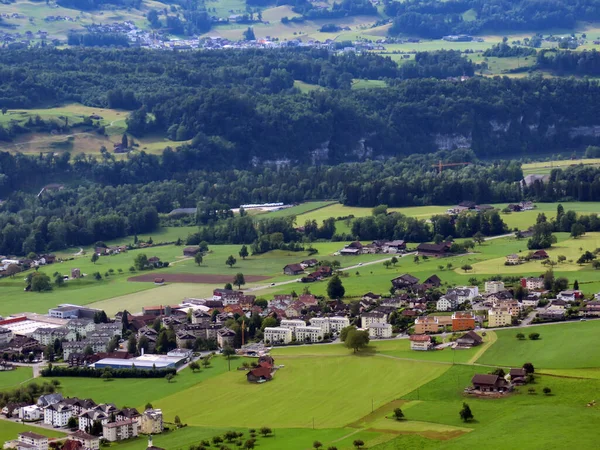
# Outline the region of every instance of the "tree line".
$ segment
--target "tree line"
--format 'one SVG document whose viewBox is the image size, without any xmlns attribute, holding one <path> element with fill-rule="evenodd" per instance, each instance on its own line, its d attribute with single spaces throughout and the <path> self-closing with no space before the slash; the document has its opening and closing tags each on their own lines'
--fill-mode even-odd
<svg viewBox="0 0 600 450">
<path fill-rule="evenodd" d="M 385 0 L 385 11 L 387 15 L 395 18 L 389 32 L 393 36 L 401 33 L 429 38 L 440 38 L 445 35 L 458 34 L 478 34 L 486 32 L 502 32 L 506 30 L 546 30 L 556 28 L 573 29 L 578 21 L 592 21 L 600 19 L 600 6 L 595 0 L 553 0 L 541 2 L 534 0 L 461 0 L 453 0 L 442 2 L 434 0 L 411 0 L 402 2 L 390 0 Z M 474 19 L 466 20 L 462 14 L 471 10 L 475 15 Z"/>
</svg>

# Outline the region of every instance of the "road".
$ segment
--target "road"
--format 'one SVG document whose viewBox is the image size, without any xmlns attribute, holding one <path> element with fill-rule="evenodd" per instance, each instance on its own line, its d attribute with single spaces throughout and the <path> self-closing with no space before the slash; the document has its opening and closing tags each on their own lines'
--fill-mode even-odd
<svg viewBox="0 0 600 450">
<path fill-rule="evenodd" d="M 391 260 L 394 257 L 401 258 L 414 255 L 417 253 L 415 252 L 408 252 L 410 253 L 398 254 L 388 254 L 391 255 L 381 259 L 373 261 L 361 263 L 339 269 L 341 271 L 347 271 L 356 269 L 376 264 L 382 264 L 383 262 Z M 246 292 L 254 292 L 266 289 L 278 287 L 299 282 L 299 279 L 289 280 L 275 283 L 268 285 L 264 285 L 258 286 L 251 288 L 246 289 Z M 488 237 L 483 240 L 487 241 L 515 236 L 513 232 L 508 234 Z"/>
</svg>

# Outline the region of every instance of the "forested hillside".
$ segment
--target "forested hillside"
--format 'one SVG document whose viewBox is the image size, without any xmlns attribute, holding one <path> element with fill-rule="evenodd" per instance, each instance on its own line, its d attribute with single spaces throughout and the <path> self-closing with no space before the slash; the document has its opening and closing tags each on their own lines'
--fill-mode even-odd
<svg viewBox="0 0 600 450">
<path fill-rule="evenodd" d="M 386 13 L 395 19 L 389 33 L 393 35 L 401 33 L 431 38 L 440 38 L 445 35 L 456 34 L 476 34 L 484 32 L 505 32 L 509 30 L 536 30 L 540 31 L 559 28 L 566 29 L 573 28 L 577 21 L 592 21 L 600 19 L 600 4 L 595 0 L 453 0 L 443 2 L 436 0 L 408 0 L 403 2 L 387 0 L 385 9 Z M 476 15 L 475 20 L 465 20 L 463 14 L 470 11 Z"/>
<path fill-rule="evenodd" d="M 128 131 L 137 138 L 150 132 L 159 133 L 175 140 L 192 140 L 183 153 L 173 153 L 172 160 L 195 158 L 190 168 L 246 168 L 269 161 L 289 161 L 300 164 L 331 163 L 431 152 L 459 147 L 472 148 L 478 157 L 502 157 L 527 155 L 600 143 L 593 126 L 600 124 L 596 111 L 600 98 L 598 82 L 533 77 L 528 79 L 472 78 L 462 82 L 454 78 L 460 72 L 471 74 L 474 70 L 473 64 L 455 53 L 418 54 L 415 62 L 399 67 L 390 59 L 371 54 L 359 55 L 337 55 L 321 50 L 177 52 L 84 49 L 66 50 L 36 50 L 0 52 L 0 107 L 17 108 L 37 107 L 76 102 L 91 106 L 129 109 Z M 385 79 L 390 88 L 353 91 L 349 89 L 352 79 Z M 293 87 L 294 79 L 328 88 L 303 95 Z M 0 129 L 0 139 L 9 140 L 17 131 L 10 125 Z"/>
</svg>

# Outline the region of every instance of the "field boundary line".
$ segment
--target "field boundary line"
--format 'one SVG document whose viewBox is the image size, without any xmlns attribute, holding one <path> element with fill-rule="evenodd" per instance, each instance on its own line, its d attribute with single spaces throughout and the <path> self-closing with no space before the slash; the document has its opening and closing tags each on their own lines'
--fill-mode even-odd
<svg viewBox="0 0 600 450">
<path fill-rule="evenodd" d="M 348 438 L 354 435 L 363 431 L 364 430 L 363 428 L 359 428 L 352 432 L 333 441 L 332 442 L 332 443 L 336 443 Z"/>
<path fill-rule="evenodd" d="M 490 338 L 490 339 L 486 344 L 488 345 L 485 345 L 476 352 L 476 354 L 467 361 L 467 364 L 474 365 L 479 358 L 496 342 L 498 338 L 496 333 L 492 331 L 488 332 L 490 333 L 486 333 Z"/>
</svg>

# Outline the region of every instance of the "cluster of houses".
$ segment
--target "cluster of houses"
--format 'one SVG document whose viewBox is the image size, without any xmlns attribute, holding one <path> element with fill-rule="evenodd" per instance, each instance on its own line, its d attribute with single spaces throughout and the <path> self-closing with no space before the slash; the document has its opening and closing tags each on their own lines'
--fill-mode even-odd
<svg viewBox="0 0 600 450">
<path fill-rule="evenodd" d="M 268 355 L 263 355 L 259 356 L 258 361 L 255 366 L 249 369 L 246 375 L 247 381 L 253 383 L 263 383 L 272 380 L 274 374 L 279 367 L 275 365 L 274 359 Z"/>
<path fill-rule="evenodd" d="M 412 350 L 417 351 L 427 351 L 432 350 L 436 347 L 432 336 L 427 334 L 414 334 L 409 337 L 411 351 Z M 474 331 L 469 331 L 456 339 L 453 345 L 453 349 L 465 349 L 474 347 L 480 345 L 483 341 L 483 337 Z"/>
<path fill-rule="evenodd" d="M 363 245 L 358 240 L 347 245 L 337 253 L 343 256 L 354 256 L 364 254 L 395 254 L 404 253 L 406 250 L 406 244 L 404 240 L 394 240 L 390 241 L 378 240 L 369 244 Z"/>
<path fill-rule="evenodd" d="M 544 250 L 537 250 L 527 254 L 527 255 L 522 257 L 516 254 L 511 254 L 506 256 L 505 265 L 517 265 L 530 260 L 544 260 L 549 258 L 548 253 Z"/>
<path fill-rule="evenodd" d="M 501 374 L 477 374 L 472 377 L 471 381 L 472 387 L 465 388 L 465 392 L 469 394 L 484 396 L 489 395 L 504 394 L 512 391 L 515 386 L 521 386 L 527 384 L 528 374 L 524 368 L 511 368 L 508 374 L 503 375 Z"/>
<path fill-rule="evenodd" d="M 41 254 L 33 258 L 10 258 L 6 256 L 0 255 L 0 276 L 11 276 L 19 272 L 33 267 L 37 267 L 52 264 L 56 261 L 56 256 L 52 254 Z"/>
<path fill-rule="evenodd" d="M 113 404 L 96 404 L 92 399 L 64 398 L 59 392 L 40 396 L 35 404 L 19 403 L 9 403 L 2 410 L 2 414 L 8 418 L 19 418 L 22 422 L 41 423 L 52 428 L 72 428 L 76 423 L 77 431 L 69 434 L 69 440 L 74 440 L 80 444 L 70 443 L 68 449 L 96 450 L 100 449 L 100 439 L 104 439 L 110 442 L 118 442 L 136 437 L 140 434 L 154 435 L 162 433 L 164 429 L 162 410 L 150 408 L 141 413 L 134 408 L 118 408 Z M 26 432 L 19 434 L 18 442 L 6 444 L 18 448 L 48 450 L 48 438 L 36 433 Z"/>
<path fill-rule="evenodd" d="M 283 319 L 278 327 L 266 327 L 264 330 L 264 338 L 265 344 L 288 344 L 294 341 L 301 342 L 318 342 L 324 339 L 326 335 L 333 334 L 337 334 L 344 328 L 350 326 L 350 322 L 347 317 L 335 316 L 330 317 L 315 317 L 310 319 L 308 325 L 306 321 L 299 319 Z"/>
</svg>

